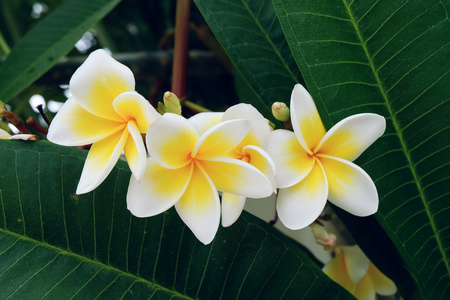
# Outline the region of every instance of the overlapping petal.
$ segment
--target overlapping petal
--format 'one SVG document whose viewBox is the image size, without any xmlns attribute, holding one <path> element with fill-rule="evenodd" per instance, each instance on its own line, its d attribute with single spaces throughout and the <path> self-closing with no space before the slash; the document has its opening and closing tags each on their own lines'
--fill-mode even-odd
<svg viewBox="0 0 450 300">
<path fill-rule="evenodd" d="M 264 174 L 268 178 L 272 185 L 274 191 L 276 194 L 275 170 L 275 165 L 272 159 L 268 153 L 262 149 L 256 146 L 250 145 L 244 147 L 242 151 L 245 158 L 243 160 L 254 166 Z"/>
<path fill-rule="evenodd" d="M 345 260 L 346 259 L 344 253 L 341 251 L 335 254 L 337 255 L 323 267 L 323 271 L 334 281 L 343 287 L 351 293 L 353 293 L 357 285 L 352 281 L 350 277 L 346 271 Z"/>
<path fill-rule="evenodd" d="M 358 246 L 342 246 L 342 250 L 345 254 L 346 259 L 345 260 L 345 267 L 349 275 L 353 282 L 358 283 L 362 279 L 364 275 L 366 275 L 369 268 L 370 262 L 366 255 L 362 251 Z"/>
<path fill-rule="evenodd" d="M 150 104 L 145 98 L 136 92 L 131 91 L 129 92 L 125 92 L 116 97 L 112 104 L 117 113 L 126 121 L 134 121 L 138 128 L 140 133 L 146 133 L 151 122 L 155 120 L 161 116 Z"/>
<path fill-rule="evenodd" d="M 104 118 L 117 121 L 124 121 L 117 113 L 112 105 L 115 98 L 123 92 L 134 91 L 135 87 L 135 82 L 133 74 L 129 68 L 113 59 L 110 55 L 103 50 L 99 49 L 91 53 L 84 63 L 79 67 L 73 75 L 70 81 L 70 91 L 73 97 L 77 102 L 81 106 L 86 110 L 95 115 Z"/>
<path fill-rule="evenodd" d="M 335 157 L 323 155 L 318 155 L 319 158 L 324 168 L 328 180 L 329 190 L 328 200 L 337 206 L 357 216 L 367 216 L 375 213 L 378 208 L 378 196 L 376 188 L 372 180 L 367 173 L 358 166 L 348 161 Z"/>
<path fill-rule="evenodd" d="M 273 190 L 270 182 L 264 174 L 255 167 L 243 161 L 227 157 L 216 157 L 208 160 L 201 161 L 202 166 L 218 190 L 229 193 L 254 198 L 260 198 L 270 196 L 273 192 Z"/>
<path fill-rule="evenodd" d="M 124 147 L 124 153 L 127 160 L 129 166 L 134 176 L 139 180 L 141 179 L 144 173 L 146 164 L 147 154 L 143 140 L 138 128 L 134 121 L 130 121 L 127 126 L 127 130 L 129 131 L 130 135 L 127 140 Z"/>
<path fill-rule="evenodd" d="M 218 229 L 220 221 L 220 203 L 217 191 L 213 183 L 206 173 L 199 164 L 195 164 L 193 171 L 187 188 L 182 196 L 175 206 L 178 213 L 183 221 L 192 231 L 197 238 L 204 244 L 209 244 L 213 239 Z"/>
<path fill-rule="evenodd" d="M 90 113 L 77 104 L 73 98 L 69 98 L 62 107 L 51 123 L 47 137 L 51 142 L 62 145 L 69 146 L 79 146 L 94 143 L 124 129 L 126 124 L 98 117 Z"/>
<path fill-rule="evenodd" d="M 93 144 L 86 159 L 78 186 L 76 192 L 78 194 L 83 194 L 91 191 L 101 184 L 111 171 L 121 154 L 129 134 L 128 130 L 124 130 L 115 133 L 112 135 Z"/>
<path fill-rule="evenodd" d="M 307 153 L 299 143 L 294 133 L 286 130 L 274 130 L 269 137 L 269 142 L 266 150 L 273 160 L 275 164 L 277 173 L 276 174 L 276 183 L 279 188 L 284 188 L 292 186 L 300 181 L 307 176 L 313 166 L 314 158 Z"/>
<path fill-rule="evenodd" d="M 312 150 L 316 148 L 321 139 L 325 135 L 326 131 L 321 120 L 314 102 L 312 98 L 305 88 L 301 84 L 296 84 L 291 95 L 291 105 L 290 103 L 292 125 L 299 142 L 308 153 L 312 154 Z"/>
<path fill-rule="evenodd" d="M 199 135 L 201 135 L 209 129 L 214 126 L 218 124 L 222 121 L 223 113 L 219 112 L 203 112 L 195 115 L 188 119 L 189 121 L 194 127 L 197 131 Z"/>
<path fill-rule="evenodd" d="M 271 130 L 267 120 L 263 116 L 258 110 L 251 105 L 242 103 L 233 106 L 226 110 L 223 116 L 222 121 L 237 119 L 245 119 L 251 121 L 251 128 L 246 136 L 237 148 L 241 149 L 247 145 L 254 145 L 263 148 L 267 145 L 267 141 Z"/>
<path fill-rule="evenodd" d="M 207 159 L 211 157 L 222 156 L 226 155 L 238 145 L 242 141 L 249 131 L 251 124 L 249 120 L 229 120 L 216 125 L 209 129 L 200 136 L 193 150 L 192 155 L 199 159 Z"/>
<path fill-rule="evenodd" d="M 161 213 L 172 207 L 178 201 L 185 191 L 189 182 L 193 168 L 192 164 L 186 166 L 178 169 L 166 169 L 157 164 L 152 158 L 148 158 L 146 170 L 140 182 L 132 175 L 130 181 L 127 196 L 127 207 L 134 216 L 141 217 L 147 217 L 156 215 Z"/>
<path fill-rule="evenodd" d="M 368 274 L 366 274 L 356 285 L 355 289 L 353 293 L 356 299 L 361 300 L 375 300 L 376 296 L 374 286 Z"/>
<path fill-rule="evenodd" d="M 386 296 L 395 294 L 397 290 L 395 283 L 378 270 L 373 264 L 370 264 L 368 271 L 368 274 L 374 286 L 376 293 L 382 295 Z"/>
<path fill-rule="evenodd" d="M 184 117 L 171 113 L 167 113 L 151 123 L 146 136 L 146 143 L 148 152 L 160 165 L 170 169 L 183 167 L 191 161 L 193 149 L 198 139 L 198 133 L 190 123 Z"/>
<path fill-rule="evenodd" d="M 303 228 L 315 221 L 324 208 L 327 200 L 328 191 L 327 180 L 320 162 L 317 160 L 307 177 L 295 185 L 284 189 L 280 189 L 277 200 L 277 211 L 280 219 L 286 227 L 294 230 Z"/>
<path fill-rule="evenodd" d="M 246 197 L 236 195 L 228 193 L 222 193 L 222 226 L 226 227 L 230 226 L 238 219 L 241 214 L 244 207 L 246 201 Z"/>
<path fill-rule="evenodd" d="M 331 128 L 322 139 L 317 147 L 318 153 L 321 153 L 337 157 L 351 161 L 355 160 L 364 151 L 377 139 L 384 133 L 386 125 L 384 117 L 376 114 L 366 113 L 351 116 L 344 119 Z"/>
<path fill-rule="evenodd" d="M 12 136 L 10 134 L 2 129 L 0 129 L 0 139 L 8 139 Z"/>
</svg>

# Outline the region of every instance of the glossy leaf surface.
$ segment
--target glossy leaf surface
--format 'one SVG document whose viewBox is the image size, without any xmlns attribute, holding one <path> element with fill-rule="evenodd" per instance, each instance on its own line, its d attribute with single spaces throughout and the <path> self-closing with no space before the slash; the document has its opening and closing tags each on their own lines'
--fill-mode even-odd
<svg viewBox="0 0 450 300">
<path fill-rule="evenodd" d="M 21 299 L 243 299 L 290 299 L 294 298 L 307 299 L 352 299 L 351 295 L 328 279 L 300 247 L 267 224 L 246 213 L 230 228 L 221 228 L 213 243 L 204 247 L 181 221 L 174 209 L 155 217 L 143 219 L 133 217 L 126 208 L 125 196 L 131 172 L 124 161 L 120 161 L 105 182 L 92 193 L 76 196 L 75 190 L 87 152 L 76 148 L 62 147 L 45 142 L 2 141 L 0 143 L 0 154 L 3 162 L 0 166 L 0 286 L 0 298 Z"/>
<path fill-rule="evenodd" d="M 427 299 L 448 299 L 450 295 L 450 223 L 449 213 L 450 153 L 448 143 L 449 138 L 450 60 L 450 22 L 449 17 L 450 5 L 449 1 L 308 1 L 274 0 L 275 7 L 290 47 L 311 93 L 317 104 L 323 120 L 328 128 L 345 117 L 362 112 L 375 112 L 387 117 L 386 134 L 370 148 L 357 161 L 372 177 L 378 188 L 380 203 L 377 219 L 394 243 Z"/>
</svg>

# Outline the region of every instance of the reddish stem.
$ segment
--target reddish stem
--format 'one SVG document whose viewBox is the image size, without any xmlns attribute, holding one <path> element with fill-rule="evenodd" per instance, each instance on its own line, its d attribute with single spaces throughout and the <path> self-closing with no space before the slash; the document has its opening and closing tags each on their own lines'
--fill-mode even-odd
<svg viewBox="0 0 450 300">
<path fill-rule="evenodd" d="M 48 130 L 39 125 L 32 117 L 29 117 L 26 121 L 26 123 L 35 129 L 35 130 L 44 134 L 47 134 L 48 132 Z"/>
<path fill-rule="evenodd" d="M 186 86 L 187 76 L 188 47 L 190 24 L 190 14 L 191 0 L 177 0 L 175 30 L 174 51 L 172 79 L 172 91 L 179 99 L 184 100 L 187 96 L 187 90 Z"/>
</svg>

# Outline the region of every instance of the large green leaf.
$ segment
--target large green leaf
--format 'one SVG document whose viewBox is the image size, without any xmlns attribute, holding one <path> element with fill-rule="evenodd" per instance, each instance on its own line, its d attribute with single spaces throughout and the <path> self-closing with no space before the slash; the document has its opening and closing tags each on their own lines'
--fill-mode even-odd
<svg viewBox="0 0 450 300">
<path fill-rule="evenodd" d="M 396 246 L 427 299 L 450 299 L 450 223 L 449 212 L 450 154 L 449 150 L 450 78 L 450 42 L 449 1 L 389 1 L 385 0 L 361 1 L 322 1 L 274 0 L 275 7 L 288 42 L 309 89 L 318 106 L 325 124 L 330 126 L 348 115 L 363 112 L 374 112 L 384 115 L 387 120 L 386 134 L 357 161 L 373 178 L 379 191 L 380 205 L 376 217 Z"/>
<path fill-rule="evenodd" d="M 24 89 L 47 71 L 72 49 L 77 41 L 98 21 L 120 2 L 120 0 L 68 0 L 40 22 L 33 28 L 16 44 L 7 58 L 0 66 L 0 99 L 6 103 L 15 95 Z"/>
<path fill-rule="evenodd" d="M 248 85 L 252 91 L 248 92 L 257 97 L 241 98 L 240 101 L 253 104 L 266 118 L 274 120 L 271 111 L 272 103 L 278 101 L 288 101 L 293 87 L 301 78 L 297 67 L 285 39 L 271 1 L 267 0 L 255 0 L 251 1 L 237 0 L 220 0 L 214 1 L 194 0 L 214 34 L 236 66 L 240 75 L 247 81 L 242 86 Z"/>
<path fill-rule="evenodd" d="M 330 280 L 297 244 L 287 238 L 267 224 L 246 213 L 230 228 L 221 228 L 211 245 L 206 246 L 199 242 L 181 221 L 174 209 L 155 217 L 143 219 L 135 218 L 127 211 L 125 197 L 129 180 L 131 174 L 125 162 L 120 161 L 105 182 L 93 192 L 79 196 L 74 193 L 87 152 L 75 148 L 61 147 L 45 142 L 0 141 L 0 205 L 0 298 L 23 299 L 100 299 L 234 299 L 283 299 L 352 299 L 351 295 Z"/>
</svg>

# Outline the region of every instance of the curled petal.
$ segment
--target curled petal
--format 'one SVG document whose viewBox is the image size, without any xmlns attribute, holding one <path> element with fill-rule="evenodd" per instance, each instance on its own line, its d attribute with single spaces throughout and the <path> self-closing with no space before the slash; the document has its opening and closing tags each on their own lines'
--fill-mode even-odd
<svg viewBox="0 0 450 300">
<path fill-rule="evenodd" d="M 369 268 L 370 262 L 366 255 L 362 251 L 359 247 L 355 245 L 356 246 L 342 246 L 341 248 L 345 255 L 345 266 L 348 273 L 350 277 L 354 283 L 359 283 L 365 274 L 366 275 Z"/>
<path fill-rule="evenodd" d="M 247 145 L 254 145 L 262 148 L 266 147 L 267 142 L 271 129 L 268 122 L 259 111 L 255 109 L 252 105 L 248 104 L 241 103 L 228 108 L 224 113 L 222 121 L 237 119 L 245 119 L 251 121 L 251 127 L 247 135 L 237 148 L 243 149 L 242 148 Z"/>
<path fill-rule="evenodd" d="M 51 123 L 47 137 L 51 142 L 66 146 L 78 146 L 90 144 L 96 142 L 124 129 L 127 125 L 122 122 L 118 122 L 98 117 L 90 113 L 77 104 L 73 98 L 69 98 L 59 111 Z"/>
<path fill-rule="evenodd" d="M 222 193 L 222 226 L 226 227 L 230 226 L 238 219 L 241 214 L 244 207 L 246 201 L 246 197 L 244 197 L 228 193 Z"/>
<path fill-rule="evenodd" d="M 201 163 L 209 177 L 210 177 L 217 189 L 221 191 L 246 197 L 257 198 L 269 197 L 273 192 L 272 185 L 265 175 L 255 167 L 243 161 L 227 157 L 216 157 L 208 160 L 201 161 Z"/>
<path fill-rule="evenodd" d="M 272 184 L 273 190 L 276 194 L 275 170 L 275 165 L 272 159 L 268 153 L 260 148 L 252 145 L 250 145 L 243 148 L 243 153 L 248 160 L 244 160 L 250 164 L 254 166 L 264 174 Z"/>
<path fill-rule="evenodd" d="M 128 130 L 123 130 L 93 144 L 86 159 L 78 186 L 76 192 L 78 194 L 83 194 L 93 190 L 102 183 L 112 170 L 119 158 L 124 147 L 129 134 Z"/>
<path fill-rule="evenodd" d="M 378 208 L 378 194 L 374 183 L 367 173 L 358 166 L 348 161 L 336 157 L 321 155 L 317 155 L 322 163 L 326 174 L 329 186 L 329 194 L 328 199 L 337 206 L 357 216 L 367 216 L 375 213 Z"/>
<path fill-rule="evenodd" d="M 173 169 L 182 167 L 188 164 L 191 160 L 191 154 L 198 138 L 198 134 L 192 125 L 183 117 L 172 113 L 167 113 L 151 123 L 146 136 L 146 143 L 149 154 L 157 162 L 162 166 Z"/>
<path fill-rule="evenodd" d="M 117 113 L 112 105 L 115 98 L 123 92 L 134 91 L 135 87 L 135 82 L 133 74 L 129 68 L 113 59 L 110 55 L 103 50 L 99 49 L 91 53 L 84 63 L 79 67 L 73 75 L 69 84 L 71 93 L 78 104 L 91 113 L 100 117 L 117 121 L 124 121 Z"/>
<path fill-rule="evenodd" d="M 384 133 L 386 125 L 385 117 L 375 114 L 368 113 L 364 114 L 359 114 L 348 117 L 338 123 L 327 132 L 317 147 L 319 153 L 341 158 L 351 161 L 355 160 L 364 151 L 377 139 Z"/>
<path fill-rule="evenodd" d="M 326 131 L 321 120 L 314 102 L 307 90 L 301 84 L 296 84 L 291 95 L 291 103 L 290 107 L 291 111 L 291 120 L 294 131 L 300 143 L 308 153 L 312 154 L 312 150 L 316 148 L 321 139 L 325 135 Z"/>
<path fill-rule="evenodd" d="M 192 155 L 199 159 L 206 159 L 210 157 L 224 156 L 232 150 L 242 141 L 249 131 L 251 123 L 247 120 L 229 120 L 216 125 L 209 129 L 199 137 L 194 149 Z"/>
<path fill-rule="evenodd" d="M 130 182 L 127 195 L 127 208 L 132 214 L 138 217 L 148 217 L 157 215 L 169 209 L 178 201 L 185 191 L 189 181 L 192 171 L 192 164 L 178 169 L 167 169 L 162 167 L 149 157 L 147 160 L 147 164 L 144 175 L 140 181 L 136 180 L 135 176 L 131 176 Z"/>
<path fill-rule="evenodd" d="M 351 293 L 355 292 L 356 285 L 349 276 L 345 266 L 345 257 L 343 251 L 337 253 L 335 258 L 334 258 L 323 267 L 323 271 L 334 281 L 343 287 Z"/>
<path fill-rule="evenodd" d="M 327 201 L 328 190 L 326 177 L 319 161 L 317 161 L 308 176 L 300 182 L 293 186 L 284 189 L 280 189 L 277 198 L 277 210 L 279 218 L 286 227 L 294 230 L 301 229 L 309 225 L 316 220 L 323 210 Z"/>
<path fill-rule="evenodd" d="M 113 105 L 117 113 L 124 119 L 128 121 L 135 121 L 140 133 L 146 133 L 151 122 L 155 120 L 161 116 L 150 104 L 145 98 L 136 92 L 131 91 L 129 92 L 125 92 L 121 94 L 113 101 Z"/>
<path fill-rule="evenodd" d="M 365 275 L 359 282 L 356 286 L 355 290 L 353 294 L 357 300 L 375 300 L 376 296 L 374 286 L 369 276 Z"/>
<path fill-rule="evenodd" d="M 180 200 L 176 203 L 175 208 L 183 221 L 200 241 L 206 245 L 212 241 L 218 229 L 220 221 L 220 203 L 217 190 L 211 180 L 202 169 L 200 165 L 196 164 L 194 168 L 187 188 Z"/>
<path fill-rule="evenodd" d="M 188 119 L 188 120 L 194 127 L 197 131 L 199 135 L 201 135 L 209 129 L 214 126 L 218 124 L 222 121 L 223 113 L 219 112 L 203 112 L 195 115 Z"/>
<path fill-rule="evenodd" d="M 130 133 L 130 135 L 125 144 L 124 149 L 125 156 L 127 160 L 129 166 L 133 174 L 137 180 L 141 179 L 144 173 L 146 165 L 147 158 L 147 154 L 143 140 L 141 135 L 134 121 L 129 121 L 127 128 Z"/>
<path fill-rule="evenodd" d="M 8 139 L 12 136 L 10 134 L 2 129 L 0 129 L 0 139 Z"/>
<path fill-rule="evenodd" d="M 273 160 L 276 168 L 276 183 L 279 188 L 286 188 L 298 183 L 309 174 L 313 166 L 314 161 L 313 157 L 309 155 L 299 143 L 294 133 L 286 130 L 274 130 L 269 137 L 269 142 L 266 150 Z"/>
<path fill-rule="evenodd" d="M 376 293 L 385 296 L 392 295 L 396 293 L 397 292 L 397 288 L 394 282 L 392 281 L 382 273 L 372 264 L 370 264 L 369 268 L 368 273 L 373 284 L 375 289 Z"/>
</svg>

